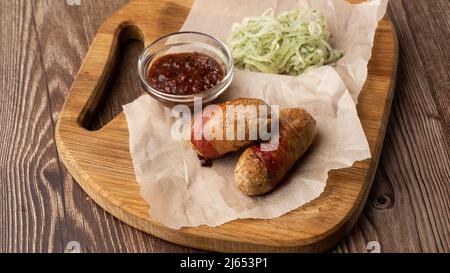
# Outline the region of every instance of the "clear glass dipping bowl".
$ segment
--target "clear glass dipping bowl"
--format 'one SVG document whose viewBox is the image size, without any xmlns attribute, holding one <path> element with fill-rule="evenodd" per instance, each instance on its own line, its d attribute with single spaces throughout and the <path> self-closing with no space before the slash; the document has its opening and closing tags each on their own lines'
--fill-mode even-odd
<svg viewBox="0 0 450 273">
<path fill-rule="evenodd" d="M 179 104 L 184 104 L 190 106 L 194 104 L 195 97 L 201 98 L 203 105 L 211 102 L 222 94 L 228 88 L 232 81 L 234 72 L 234 65 L 232 56 L 228 47 L 218 39 L 208 34 L 197 32 L 178 32 L 161 37 L 145 48 L 138 60 L 138 70 L 140 81 L 145 91 L 152 97 L 167 106 L 173 106 Z M 164 55 L 174 53 L 188 53 L 190 52 L 196 52 L 205 54 L 215 59 L 221 65 L 225 75 L 223 79 L 217 86 L 198 94 L 190 95 L 177 95 L 165 93 L 156 89 L 148 83 L 147 76 L 149 69 L 155 60 Z"/>
</svg>

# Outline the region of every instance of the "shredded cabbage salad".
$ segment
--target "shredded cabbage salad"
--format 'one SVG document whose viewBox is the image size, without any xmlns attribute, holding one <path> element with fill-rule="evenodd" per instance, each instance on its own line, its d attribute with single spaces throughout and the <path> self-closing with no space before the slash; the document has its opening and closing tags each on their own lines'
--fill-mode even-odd
<svg viewBox="0 0 450 273">
<path fill-rule="evenodd" d="M 327 26 L 326 20 L 320 11 L 311 9 L 297 9 L 284 12 L 276 16 L 273 10 L 269 9 L 260 16 L 246 18 L 240 23 L 235 23 L 232 28 L 232 34 L 229 43 L 234 59 L 236 65 L 246 70 L 278 74 L 298 75 L 309 69 L 336 62 L 343 56 L 343 52 L 332 48 L 329 43 L 330 33 Z"/>
</svg>

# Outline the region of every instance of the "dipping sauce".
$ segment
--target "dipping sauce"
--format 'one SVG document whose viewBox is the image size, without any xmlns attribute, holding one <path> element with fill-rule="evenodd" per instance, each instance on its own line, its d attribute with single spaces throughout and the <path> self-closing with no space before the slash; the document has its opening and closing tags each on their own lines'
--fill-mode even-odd
<svg viewBox="0 0 450 273">
<path fill-rule="evenodd" d="M 220 64 L 213 58 L 205 54 L 195 52 L 193 53 L 181 53 L 164 55 L 155 61 L 149 69 L 147 78 L 150 85 L 159 91 L 169 94 L 178 95 L 192 95 L 204 92 L 218 85 L 224 79 L 224 71 Z"/>
</svg>

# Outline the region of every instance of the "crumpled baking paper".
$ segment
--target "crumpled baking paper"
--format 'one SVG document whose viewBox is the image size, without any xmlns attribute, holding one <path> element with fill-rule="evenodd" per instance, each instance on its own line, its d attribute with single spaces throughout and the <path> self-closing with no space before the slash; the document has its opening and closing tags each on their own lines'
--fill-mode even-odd
<svg viewBox="0 0 450 273">
<path fill-rule="evenodd" d="M 211 168 L 202 168 L 189 142 L 174 140 L 171 135 L 171 128 L 174 122 L 170 110 L 146 95 L 123 107 L 128 124 L 130 139 L 130 149 L 137 180 L 141 188 L 141 195 L 150 207 L 149 212 L 152 218 L 173 229 L 203 225 L 217 226 L 229 221 L 242 218 L 270 219 L 278 217 L 318 197 L 324 190 L 329 170 L 349 167 L 356 161 L 370 158 L 370 150 L 356 110 L 355 103 L 365 81 L 377 22 L 385 13 L 387 1 L 372 1 L 363 4 L 351 5 L 345 2 L 328 0 L 303 1 L 249 0 L 244 1 L 230 0 L 197 0 L 182 29 L 206 32 L 224 40 L 228 38 L 232 24 L 248 16 L 258 15 L 268 8 L 273 8 L 277 13 L 296 7 L 313 7 L 323 10 L 333 36 L 332 44 L 345 52 L 345 56 L 335 67 L 327 66 L 311 70 L 297 77 L 241 71 L 236 71 L 234 80 L 228 91 L 220 97 L 220 102 L 242 97 L 259 98 L 273 105 L 279 105 L 281 109 L 291 107 L 303 107 L 313 115 L 317 122 L 318 134 L 312 146 L 303 158 L 296 165 L 280 187 L 265 196 L 247 198 L 233 183 L 234 168 L 242 151 L 216 160 Z"/>
</svg>

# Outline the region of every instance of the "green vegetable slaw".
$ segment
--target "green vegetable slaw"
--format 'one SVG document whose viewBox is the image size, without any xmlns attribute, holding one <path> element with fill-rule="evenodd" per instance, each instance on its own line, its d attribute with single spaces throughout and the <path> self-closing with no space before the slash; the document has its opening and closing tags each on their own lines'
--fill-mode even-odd
<svg viewBox="0 0 450 273">
<path fill-rule="evenodd" d="M 332 63 L 340 59 L 344 55 L 341 51 L 332 48 L 329 43 L 330 33 L 328 29 L 326 21 L 322 13 L 318 10 L 306 9 L 297 9 L 285 12 L 276 16 L 273 10 L 269 9 L 260 16 L 245 18 L 242 23 L 235 23 L 232 28 L 232 34 L 229 43 L 234 59 L 236 65 L 246 70 L 268 73 L 298 75 L 309 69 Z"/>
</svg>

